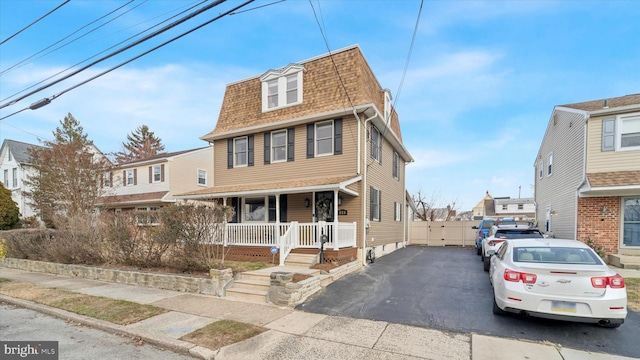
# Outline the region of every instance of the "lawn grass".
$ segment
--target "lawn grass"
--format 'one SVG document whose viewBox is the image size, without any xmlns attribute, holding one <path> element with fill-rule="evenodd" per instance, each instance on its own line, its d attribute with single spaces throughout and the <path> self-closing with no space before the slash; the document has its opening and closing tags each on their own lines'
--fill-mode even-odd
<svg viewBox="0 0 640 360">
<path fill-rule="evenodd" d="M 122 300 L 118 300 L 76 293 L 54 288 L 50 288 L 39 286 L 34 284 L 8 281 L 5 279 L 0 279 L 0 293 L 12 297 L 31 301 L 45 305 L 63 309 L 78 314 L 87 316 L 117 324 L 124 325 L 134 323 L 167 312 L 167 310 L 157 307 L 149 305 L 144 305 Z"/>
<path fill-rule="evenodd" d="M 627 291 L 627 306 L 628 308 L 637 312 L 640 312 L 640 278 L 625 278 L 625 284 Z"/>
<path fill-rule="evenodd" d="M 221 320 L 210 324 L 200 329 L 181 337 L 180 340 L 186 341 L 211 349 L 218 349 L 222 347 L 242 341 L 267 331 L 267 329 L 262 327 L 245 323 L 229 320 Z"/>
</svg>

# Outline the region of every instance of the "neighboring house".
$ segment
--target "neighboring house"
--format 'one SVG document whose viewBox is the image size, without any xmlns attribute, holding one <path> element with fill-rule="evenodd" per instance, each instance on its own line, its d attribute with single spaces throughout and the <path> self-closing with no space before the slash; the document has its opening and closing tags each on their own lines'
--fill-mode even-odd
<svg viewBox="0 0 640 360">
<path fill-rule="evenodd" d="M 175 203 L 174 194 L 197 190 L 211 185 L 211 179 L 213 172 L 213 146 L 209 146 L 201 148 L 160 154 L 140 160 L 116 165 L 104 173 L 102 184 L 105 194 L 101 203 L 106 209 L 118 212 L 125 210 L 156 210 L 165 205 Z"/>
<path fill-rule="evenodd" d="M 5 139 L 0 150 L 0 174 L 2 174 L 2 180 L 5 188 L 11 190 L 13 200 L 18 206 L 21 218 L 30 217 L 39 215 L 30 205 L 24 193 L 29 191 L 24 181 L 30 176 L 34 175 L 35 171 L 30 162 L 30 149 L 41 148 L 41 146 L 26 143 L 8 139 Z"/>
<path fill-rule="evenodd" d="M 517 221 L 535 221 L 535 203 L 534 198 L 519 198 L 513 199 L 509 197 L 492 197 L 487 190 L 485 197 L 473 208 L 473 220 L 481 220 L 487 218 L 492 219 L 511 218 Z"/>
<path fill-rule="evenodd" d="M 640 254 L 640 93 L 621 97 L 555 106 L 535 161 L 535 197 L 540 228 L 553 233 L 556 238 L 574 238 L 584 242 L 593 242 L 610 254 Z"/>
<path fill-rule="evenodd" d="M 494 206 L 495 214 L 490 217 L 503 218 L 511 218 L 517 221 L 531 221 L 535 220 L 535 203 L 534 198 L 524 198 L 496 197 L 494 200 Z"/>
<path fill-rule="evenodd" d="M 318 253 L 322 234 L 327 236 L 325 259 L 341 263 L 363 258 L 364 248 L 373 247 L 379 256 L 404 246 L 407 240 L 410 202 L 405 186 L 405 164 L 414 161 L 402 142 L 398 116 L 392 106 L 390 91 L 381 87 L 358 46 L 353 46 L 267 72 L 258 76 L 228 84 L 215 129 L 201 138 L 215 145 L 215 155 L 212 187 L 177 196 L 186 200 L 215 199 L 235 208 L 235 217 L 228 226 L 225 240 L 229 244 L 254 246 L 250 251 L 271 257 L 269 249 L 278 249 L 281 264 L 290 251 Z"/>
</svg>

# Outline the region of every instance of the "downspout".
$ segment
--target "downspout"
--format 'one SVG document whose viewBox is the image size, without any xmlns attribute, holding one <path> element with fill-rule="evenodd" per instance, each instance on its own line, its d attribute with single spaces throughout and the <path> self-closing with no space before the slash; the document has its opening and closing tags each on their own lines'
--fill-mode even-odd
<svg viewBox="0 0 640 360">
<path fill-rule="evenodd" d="M 586 171 L 586 165 L 587 143 L 588 133 L 587 135 L 588 127 L 588 121 L 591 115 L 587 112 L 584 116 L 583 135 L 583 149 L 582 154 L 583 158 L 582 163 L 582 173 L 583 177 L 581 182 L 576 190 L 575 205 L 575 210 L 573 216 L 574 226 L 573 228 L 574 234 L 573 238 L 578 240 L 578 230 L 577 232 L 578 224 L 578 200 L 580 192 L 580 187 L 587 182 Z"/>
<path fill-rule="evenodd" d="M 366 208 L 368 191 L 367 184 L 366 150 L 365 152 L 364 163 L 365 163 L 364 170 L 362 173 L 363 178 L 362 199 L 363 220 L 362 223 L 362 237 L 363 243 L 362 250 L 362 264 L 366 266 L 366 236 L 367 228 L 366 224 L 368 219 L 367 218 Z M 358 170 L 360 173 L 360 167 L 362 163 L 361 155 L 362 157 L 361 147 L 360 140 L 361 142 L 360 126 L 358 126 Z M 365 138 L 366 134 L 367 123 L 371 121 L 377 114 L 377 113 L 372 116 L 364 121 L 363 127 L 365 132 Z M 359 117 L 356 118 L 359 120 Z M 355 109 L 354 112 L 355 115 Z"/>
</svg>

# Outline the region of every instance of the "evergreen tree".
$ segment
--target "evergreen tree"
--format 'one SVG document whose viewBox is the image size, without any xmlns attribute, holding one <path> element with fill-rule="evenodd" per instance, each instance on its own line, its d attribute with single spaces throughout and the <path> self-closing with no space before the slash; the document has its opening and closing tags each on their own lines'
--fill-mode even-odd
<svg viewBox="0 0 640 360">
<path fill-rule="evenodd" d="M 103 193 L 101 186 L 101 178 L 108 165 L 105 157 L 99 153 L 88 138 L 79 122 L 70 113 L 60 122 L 60 126 L 53 133 L 54 141 L 43 141 L 44 148 L 32 148 L 30 152 L 32 164 L 36 171 L 35 175 L 28 176 L 25 182 L 30 185 L 31 191 L 25 194 L 35 208 L 40 210 L 42 218 L 48 225 L 53 225 L 54 215 L 62 215 L 67 218 L 91 213 L 95 210 L 98 200 Z"/>
<path fill-rule="evenodd" d="M 127 135 L 127 142 L 122 142 L 123 150 L 115 154 L 115 159 L 117 163 L 124 163 L 132 161 L 144 159 L 156 155 L 164 150 L 165 148 L 161 140 L 154 135 L 154 132 L 150 131 L 147 125 L 141 125 L 132 132 L 131 134 Z"/>
<path fill-rule="evenodd" d="M 8 230 L 13 228 L 19 221 L 19 209 L 16 203 L 12 199 L 10 190 L 5 188 L 1 182 L 0 185 L 0 230 Z"/>
</svg>

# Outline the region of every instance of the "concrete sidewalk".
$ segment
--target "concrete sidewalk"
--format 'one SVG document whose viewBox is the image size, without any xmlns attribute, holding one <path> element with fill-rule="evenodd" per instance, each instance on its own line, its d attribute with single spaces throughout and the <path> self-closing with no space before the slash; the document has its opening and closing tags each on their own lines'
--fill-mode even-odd
<svg viewBox="0 0 640 360">
<path fill-rule="evenodd" d="M 546 344 L 473 334 L 463 334 L 377 321 L 314 314 L 270 305 L 235 301 L 217 297 L 110 283 L 38 273 L 0 267 L 0 278 L 32 283 L 47 287 L 53 287 L 80 293 L 130 301 L 165 308 L 168 312 L 134 324 L 122 326 L 27 301 L 0 295 L 0 300 L 111 332 L 138 337 L 156 345 L 204 359 L 357 359 L 362 358 L 385 359 L 510 359 L 548 360 L 631 359 L 625 357 L 568 349 Z M 182 336 L 221 319 L 229 319 L 265 327 L 269 330 L 248 340 L 218 349 L 208 349 L 180 340 Z"/>
</svg>

